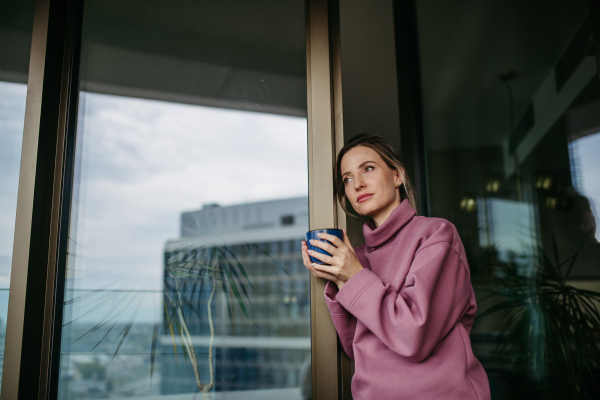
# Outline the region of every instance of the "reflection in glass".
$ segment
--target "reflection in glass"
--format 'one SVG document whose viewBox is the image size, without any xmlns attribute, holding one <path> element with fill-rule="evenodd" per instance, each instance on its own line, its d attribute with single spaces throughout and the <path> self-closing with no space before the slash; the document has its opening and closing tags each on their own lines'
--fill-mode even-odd
<svg viewBox="0 0 600 400">
<path fill-rule="evenodd" d="M 306 87 L 305 72 L 304 3 L 295 2 L 280 6 L 269 2 L 177 3 L 141 2 L 134 13 L 118 2 L 85 2 L 75 175 L 70 228 L 60 367 L 59 399 L 143 397 L 211 398 L 218 394 L 228 398 L 299 399 L 310 397 L 310 324 L 309 277 L 302 265 L 299 242 L 308 228 Z"/>
<path fill-rule="evenodd" d="M 600 245 L 598 241 L 599 171 L 600 89 L 592 39 L 588 1 L 528 2 L 507 1 L 447 3 L 435 0 L 417 1 L 423 89 L 423 113 L 430 214 L 451 220 L 460 232 L 468 257 L 479 308 L 477 324 L 472 333 L 473 349 L 489 375 L 493 398 L 528 399 L 597 398 L 600 391 L 597 377 L 600 372 L 600 313 Z"/>
<path fill-rule="evenodd" d="M 588 199 L 592 213 L 588 218 L 590 222 L 590 229 L 593 228 L 592 218 L 596 223 L 595 232 L 592 233 L 596 240 L 600 240 L 600 227 L 597 225 L 600 220 L 597 207 L 600 207 L 600 181 L 598 178 L 600 175 L 600 159 L 597 154 L 600 149 L 600 132 L 595 132 L 573 140 L 569 143 L 569 147 L 571 160 L 571 169 L 573 185 L 575 190 Z M 596 126 L 593 128 L 600 128 Z"/>
<path fill-rule="evenodd" d="M 30 48 L 33 19 L 33 0 L 25 1 L 6 1 L 0 4 L 0 383 L 2 374 L 9 291 L 13 248 L 21 150 L 24 123 Z"/>
</svg>

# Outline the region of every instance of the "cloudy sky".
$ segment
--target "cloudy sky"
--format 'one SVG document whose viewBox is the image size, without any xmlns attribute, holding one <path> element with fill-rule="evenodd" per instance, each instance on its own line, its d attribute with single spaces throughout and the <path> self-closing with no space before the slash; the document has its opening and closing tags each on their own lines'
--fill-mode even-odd
<svg viewBox="0 0 600 400">
<path fill-rule="evenodd" d="M 0 82 L 0 288 L 7 288 L 9 284 L 10 271 L 13 242 L 19 171 L 26 96 L 26 85 Z"/>
<path fill-rule="evenodd" d="M 578 159 L 576 161 L 579 165 L 579 178 L 581 186 L 578 190 L 589 199 L 596 221 L 597 226 L 596 231 L 596 239 L 600 242 L 600 148 L 600 133 L 588 135 L 574 141 L 570 144 L 574 147 L 573 155 Z"/>
<path fill-rule="evenodd" d="M 79 196 L 73 216 L 70 252 L 75 255 L 70 267 L 74 269 L 77 288 L 117 287 L 136 289 L 162 289 L 164 244 L 167 240 L 178 237 L 180 212 L 198 209 L 205 203 L 230 204 L 307 195 L 307 127 L 305 118 L 290 117 L 85 93 L 81 96 L 77 171 L 81 172 L 75 188 Z"/>
<path fill-rule="evenodd" d="M 213 108 L 95 94 L 82 93 L 80 107 L 74 207 L 72 218 L 69 267 L 72 286 L 78 289 L 103 288 L 117 289 L 162 290 L 163 254 L 166 241 L 179 236 L 179 217 L 182 212 L 201 208 L 206 203 L 231 204 L 307 195 L 308 187 L 307 160 L 307 126 L 305 118 L 301 118 Z M 26 89 L 24 85 L 0 83 L 0 180 L 0 287 L 8 287 L 18 179 L 18 174 Z M 160 307 L 160 296 L 151 296 L 156 306 Z"/>
</svg>

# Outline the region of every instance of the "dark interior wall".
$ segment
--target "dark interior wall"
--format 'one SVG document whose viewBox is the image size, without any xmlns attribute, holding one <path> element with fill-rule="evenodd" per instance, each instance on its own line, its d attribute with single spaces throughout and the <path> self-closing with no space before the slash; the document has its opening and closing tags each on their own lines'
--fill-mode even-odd
<svg viewBox="0 0 600 400">
<path fill-rule="evenodd" d="M 300 0 L 284 2 L 273 0 L 252 1 L 224 0 L 215 3 L 180 0 L 174 3 L 131 0 L 125 3 L 115 0 L 88 0 L 86 4 L 83 38 L 81 76 L 81 89 L 86 91 L 235 109 L 306 117 L 306 87 L 304 17 L 304 2 Z"/>
<path fill-rule="evenodd" d="M 344 128 L 346 141 L 356 134 L 364 132 L 381 134 L 397 148 L 400 144 L 400 130 L 398 112 L 398 94 L 397 87 L 392 0 L 351 0 L 340 3 L 341 44 L 342 64 L 342 83 L 344 114 Z"/>
<path fill-rule="evenodd" d="M 376 133 L 386 138 L 395 148 L 400 149 L 400 130 L 394 35 L 393 4 L 391 0 L 348 0 L 340 3 L 341 50 L 344 138 L 346 142 L 358 133 Z M 348 233 L 354 247 L 363 243 L 362 228 L 364 218 L 348 219 Z"/>
<path fill-rule="evenodd" d="M 457 227 L 468 255 L 479 247 L 479 234 L 476 210 L 460 208 L 461 202 L 464 198 L 475 200 L 489 194 L 484 191 L 488 182 L 493 181 L 501 182 L 503 175 L 503 152 L 500 146 L 479 147 L 458 149 L 430 150 L 428 154 L 429 166 L 428 183 L 431 198 L 436 199 L 431 205 L 431 214 L 452 221 Z M 502 193 L 510 189 L 501 185 L 498 190 Z"/>
<path fill-rule="evenodd" d="M 27 78 L 29 66 L 29 50 L 31 45 L 33 24 L 34 0 L 29 0 L 13 1 L 3 1 L 0 6 L 0 81 L 20 83 L 27 83 Z"/>
<path fill-rule="evenodd" d="M 541 84 L 552 71 L 557 60 L 568 46 L 574 34 L 589 14 L 588 1 L 540 0 L 521 1 L 517 0 L 495 1 L 457 0 L 451 2 L 438 0 L 417 0 L 418 32 L 423 94 L 423 119 L 427 148 L 434 149 L 496 145 L 502 143 L 510 129 L 507 89 L 499 78 L 501 71 L 514 70 L 518 77 L 511 83 L 514 99 L 514 114 L 516 121 L 523 115 Z"/>
</svg>

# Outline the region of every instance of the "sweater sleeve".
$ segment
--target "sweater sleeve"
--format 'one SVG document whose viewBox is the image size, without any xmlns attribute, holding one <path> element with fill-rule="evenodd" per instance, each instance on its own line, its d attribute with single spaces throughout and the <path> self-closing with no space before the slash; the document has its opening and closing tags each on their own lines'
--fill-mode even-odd
<svg viewBox="0 0 600 400">
<path fill-rule="evenodd" d="M 353 347 L 352 347 L 357 321 L 355 317 L 351 314 L 341 305 L 337 299 L 338 291 L 337 286 L 331 281 L 327 283 L 325 291 L 325 299 L 331 315 L 332 319 L 340 340 L 343 349 L 350 359 L 354 361 Z"/>
<path fill-rule="evenodd" d="M 415 255 L 402 289 L 398 293 L 392 285 L 385 284 L 369 270 L 364 269 L 351 278 L 337 295 L 337 301 L 349 312 L 359 320 L 387 346 L 396 353 L 417 362 L 426 359 L 437 344 L 452 328 L 470 306 L 469 301 L 472 289 L 468 270 L 457 253 L 448 242 L 437 242 L 420 249 Z"/>
</svg>

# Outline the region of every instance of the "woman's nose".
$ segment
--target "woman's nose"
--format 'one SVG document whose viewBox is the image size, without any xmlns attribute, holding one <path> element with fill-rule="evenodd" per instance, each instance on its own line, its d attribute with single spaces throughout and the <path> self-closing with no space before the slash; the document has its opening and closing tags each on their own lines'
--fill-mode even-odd
<svg viewBox="0 0 600 400">
<path fill-rule="evenodd" d="M 366 186 L 362 178 L 355 178 L 354 181 L 354 185 L 356 190 L 358 190 Z"/>
</svg>

